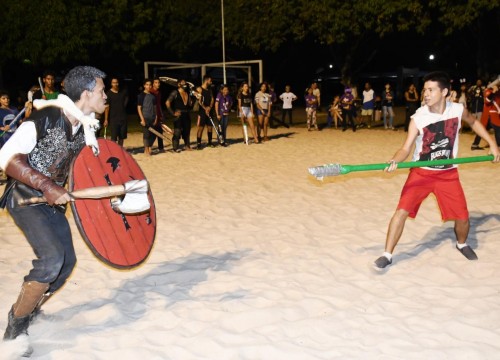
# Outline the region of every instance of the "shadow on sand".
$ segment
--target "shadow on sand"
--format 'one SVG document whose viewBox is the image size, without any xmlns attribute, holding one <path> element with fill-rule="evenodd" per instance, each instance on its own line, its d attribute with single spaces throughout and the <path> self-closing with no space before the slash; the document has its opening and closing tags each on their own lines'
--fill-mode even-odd
<svg viewBox="0 0 500 360">
<path fill-rule="evenodd" d="M 417 245 L 411 250 L 398 254 L 396 263 L 407 261 L 417 256 L 425 251 L 431 250 L 437 247 L 445 241 L 450 241 L 453 245 L 456 239 L 453 227 L 448 227 L 444 228 L 440 226 L 436 226 L 429 229 L 423 238 L 424 242 Z M 481 228 L 481 226 L 491 220 L 495 220 L 500 224 L 500 214 L 484 214 L 475 212 L 470 214 L 470 229 L 467 241 L 468 245 L 473 249 L 477 249 L 478 245 L 478 235 L 491 231 L 491 228 Z"/>
<path fill-rule="evenodd" d="M 246 292 L 241 290 L 211 295 L 207 297 L 192 297 L 191 290 L 201 283 L 207 281 L 209 271 L 229 271 L 235 263 L 249 255 L 250 249 L 216 255 L 196 254 L 160 264 L 144 275 L 125 281 L 108 296 L 83 301 L 83 303 L 66 308 L 49 315 L 42 315 L 36 325 L 43 329 L 43 334 L 32 340 L 38 354 L 53 347 L 56 342 L 58 349 L 69 348 L 80 334 L 98 333 L 103 330 L 113 328 L 130 326 L 153 308 L 158 306 L 158 300 L 165 304 L 165 310 L 177 303 L 184 301 L 221 301 L 246 297 Z M 92 320 L 100 313 L 104 315 L 101 321 L 96 322 Z M 77 320 L 86 317 L 90 317 L 92 321 L 84 321 L 86 325 Z"/>
</svg>

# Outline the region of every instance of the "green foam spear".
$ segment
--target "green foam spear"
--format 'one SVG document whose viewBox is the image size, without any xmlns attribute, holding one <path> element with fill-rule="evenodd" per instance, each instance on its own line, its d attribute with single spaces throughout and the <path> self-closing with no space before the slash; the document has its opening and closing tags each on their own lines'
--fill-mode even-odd
<svg viewBox="0 0 500 360">
<path fill-rule="evenodd" d="M 326 164 L 321 166 L 311 167 L 308 170 L 310 174 L 320 180 L 327 176 L 336 176 L 346 174 L 352 172 L 359 171 L 382 170 L 386 168 L 391 164 L 387 163 L 367 164 L 353 165 L 347 165 L 335 164 Z M 398 168 L 411 168 L 420 167 L 437 166 L 454 164 L 458 164 L 478 162 L 493 161 L 494 157 L 493 155 L 487 155 L 485 156 L 469 157 L 449 159 L 443 159 L 424 161 L 402 162 L 398 164 Z"/>
</svg>

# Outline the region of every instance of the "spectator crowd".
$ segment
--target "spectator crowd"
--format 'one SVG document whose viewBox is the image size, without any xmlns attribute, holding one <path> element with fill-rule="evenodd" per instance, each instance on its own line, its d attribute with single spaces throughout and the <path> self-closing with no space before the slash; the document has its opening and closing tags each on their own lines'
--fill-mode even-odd
<svg viewBox="0 0 500 360">
<path fill-rule="evenodd" d="M 257 91 L 253 95 L 249 83 L 242 83 L 236 93 L 231 94 L 230 87 L 224 84 L 216 90 L 210 76 L 205 75 L 199 87 L 179 78 L 176 88 L 163 97 L 166 86 L 157 78 L 144 80 L 143 85 L 137 96 L 136 114 L 143 131 L 144 154 L 151 155 L 153 146 L 156 140 L 159 154 L 165 152 L 165 142 L 171 142 L 173 151 L 179 153 L 185 150 L 201 150 L 206 147 L 227 146 L 232 142 L 227 139 L 227 129 L 231 113 L 236 111 L 236 116 L 242 127 L 242 136 L 245 143 L 261 144 L 269 141 L 269 129 L 278 126 L 290 127 L 298 123 L 293 118 L 295 103 L 299 98 L 287 84 L 278 96 L 272 84 L 265 82 L 258 85 Z M 387 130 L 396 130 L 395 114 L 396 96 L 389 82 L 379 91 L 375 91 L 369 82 L 365 83 L 362 93 L 358 93 L 356 86 L 345 86 L 343 93 L 334 95 L 331 101 L 325 101 L 326 123 L 319 125 L 317 113 L 322 111 L 321 91 L 317 82 L 312 82 L 306 89 L 302 97 L 305 107 L 304 120 L 309 131 L 318 131 L 325 128 L 357 131 L 362 128 L 382 127 Z M 484 86 L 480 79 L 470 86 L 465 79 L 460 79 L 450 92 L 449 101 L 462 103 L 488 130 L 492 130 L 500 144 L 500 125 L 499 114 L 500 95 L 498 91 L 500 77 Z M 6 142 L 19 124 L 34 111 L 32 104 L 33 99 L 55 99 L 60 94 L 64 94 L 64 83 L 56 84 L 54 71 L 46 71 L 36 84 L 26 94 L 27 102 L 22 101 L 22 95 L 17 98 L 18 107 L 11 106 L 9 91 L 0 90 L 0 147 Z M 128 118 L 127 107 L 130 99 L 127 89 L 120 86 L 120 78 L 108 77 L 107 104 L 105 112 L 95 116 L 100 118 L 102 126 L 98 135 L 108 138 L 123 146 L 128 134 Z M 411 117 L 424 101 L 418 88 L 412 82 L 404 92 L 401 105 L 405 105 L 404 131 L 408 131 Z M 196 144 L 191 144 L 192 115 L 196 123 Z M 477 136 L 471 147 L 472 151 L 483 149 Z M 202 142 L 206 128 L 206 143 Z"/>
</svg>

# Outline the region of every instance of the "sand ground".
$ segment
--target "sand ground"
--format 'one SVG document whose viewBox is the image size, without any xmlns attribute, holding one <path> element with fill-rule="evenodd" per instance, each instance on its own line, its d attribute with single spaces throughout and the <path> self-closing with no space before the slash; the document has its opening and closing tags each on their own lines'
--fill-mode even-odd
<svg viewBox="0 0 500 360">
<path fill-rule="evenodd" d="M 79 262 L 68 284 L 45 305 L 45 314 L 30 327 L 30 337 L 0 344 L 0 358 L 15 358 L 28 341 L 34 349 L 34 359 L 287 359 L 498 359 L 500 355 L 500 248 L 497 242 L 500 235 L 500 193 L 498 187 L 499 164 L 479 163 L 460 166 L 460 172 L 470 211 L 472 225 L 469 242 L 479 255 L 479 261 L 468 261 L 454 248 L 452 223 L 442 223 L 435 200 L 431 197 L 425 201 L 416 220 L 409 221 L 394 255 L 394 263 L 386 273 L 376 275 L 369 266 L 383 251 L 387 225 L 395 208 L 408 171 L 404 169 L 388 175 L 380 171 L 354 173 L 318 181 L 308 176 L 307 167 L 327 163 L 356 164 L 386 162 L 403 142 L 405 132 L 362 129 L 356 132 L 325 129 L 319 132 L 308 132 L 301 127 L 271 129 L 271 141 L 262 145 L 243 145 L 240 125 L 229 126 L 230 146 L 178 153 L 167 152 L 148 157 L 138 152 L 134 156 L 149 180 L 156 206 L 158 222 L 155 246 L 147 262 L 135 270 L 119 271 L 109 268 L 96 259 L 81 239 L 70 212 L 69 217 Z M 2 250 L 0 254 L 0 327 L 5 327 L 7 312 L 17 296 L 24 274 L 30 269 L 33 252 L 6 212 L 0 212 Z M 462 134 L 460 156 L 482 155 L 486 153 L 470 151 L 471 134 Z M 141 145 L 141 134 L 131 134 L 124 146 L 138 150 Z"/>
</svg>

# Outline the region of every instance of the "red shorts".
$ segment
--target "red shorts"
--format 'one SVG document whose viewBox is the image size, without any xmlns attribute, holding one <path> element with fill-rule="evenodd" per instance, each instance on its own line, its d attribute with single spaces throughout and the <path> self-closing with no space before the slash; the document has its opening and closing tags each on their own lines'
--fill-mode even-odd
<svg viewBox="0 0 500 360">
<path fill-rule="evenodd" d="M 456 168 L 448 170 L 430 170 L 418 168 L 411 169 L 407 180 L 403 188 L 397 209 L 402 209 L 408 211 L 409 217 L 415 218 L 418 212 L 420 206 L 424 199 L 431 193 L 435 195 L 444 221 L 451 220 L 465 220 L 469 219 L 469 215 L 465 197 L 459 178 L 458 172 Z"/>
</svg>

